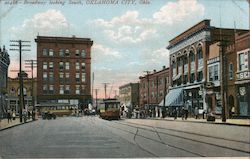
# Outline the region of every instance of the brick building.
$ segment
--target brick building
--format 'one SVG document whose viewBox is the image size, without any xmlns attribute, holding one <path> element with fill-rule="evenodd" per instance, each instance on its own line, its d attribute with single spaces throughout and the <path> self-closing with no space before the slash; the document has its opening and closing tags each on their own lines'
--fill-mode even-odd
<svg viewBox="0 0 250 159">
<path fill-rule="evenodd" d="M 52 37 L 38 36 L 35 40 L 37 43 L 37 83 L 38 81 L 37 90 L 37 101 L 39 104 L 44 103 L 66 103 L 78 105 L 82 108 L 87 106 L 91 101 L 91 46 L 93 45 L 93 41 L 89 38 L 65 37 Z"/>
<path fill-rule="evenodd" d="M 211 103 L 210 97 L 211 95 L 216 96 L 217 99 L 221 99 L 221 95 L 219 90 L 213 91 L 207 91 L 207 85 L 209 88 L 211 84 L 219 86 L 219 63 L 218 54 L 213 54 L 212 49 L 219 51 L 218 47 L 213 48 L 209 46 L 221 40 L 233 43 L 234 39 L 234 29 L 217 28 L 210 25 L 210 20 L 203 20 L 179 35 L 173 39 L 169 41 L 169 46 L 167 47 L 170 52 L 170 68 L 171 86 L 169 94 L 166 98 L 167 102 L 166 106 L 171 107 L 175 107 L 180 108 L 181 106 L 185 106 L 191 114 L 194 112 L 195 107 L 197 107 L 200 114 L 208 110 L 210 111 L 214 110 Z M 222 102 L 217 102 L 216 107 L 216 111 L 219 115 L 222 109 L 220 103 Z"/>
<path fill-rule="evenodd" d="M 131 112 L 136 108 L 139 106 L 139 83 L 129 83 L 119 87 L 119 99 L 122 107 L 124 107 L 124 108 L 127 112 Z"/>
<path fill-rule="evenodd" d="M 8 106 L 11 110 L 15 110 L 16 114 L 19 114 L 19 96 L 20 92 L 19 87 L 20 87 L 19 82 L 19 72 L 18 75 L 16 78 L 8 78 L 8 89 L 7 87 L 8 93 L 8 97 L 7 102 Z M 22 72 L 23 83 L 24 101 L 24 105 L 26 109 L 32 110 L 32 78 L 29 78 L 27 74 L 28 73 Z M 38 79 L 34 78 L 34 90 L 33 94 L 34 98 L 34 103 L 36 103 L 37 89 L 37 80 Z"/>
<path fill-rule="evenodd" d="M 237 115 L 243 117 L 250 117 L 250 68 L 250 31 L 246 33 L 237 34 L 235 38 L 235 47 L 237 59 L 236 82 L 235 80 L 236 88 L 236 94 L 237 104 L 238 106 L 236 110 Z"/>
<path fill-rule="evenodd" d="M 139 77 L 140 81 L 140 98 L 139 96 L 140 101 L 139 103 L 140 107 L 143 111 L 144 108 L 147 112 L 149 110 L 155 112 L 154 114 L 157 116 L 160 116 L 161 110 L 161 109 L 159 106 L 159 105 L 163 100 L 165 96 L 168 92 L 168 88 L 170 84 L 169 73 L 169 68 L 166 68 L 164 65 L 162 69 L 163 70 L 158 71 L 154 70 L 154 71 L 142 77 Z"/>
<path fill-rule="evenodd" d="M 0 118 L 2 118 L 7 112 L 6 96 L 7 92 L 7 82 L 8 72 L 8 68 L 10 63 L 9 54 L 8 55 L 6 48 L 5 50 L 5 46 L 3 46 L 3 50 L 0 46 Z"/>
</svg>

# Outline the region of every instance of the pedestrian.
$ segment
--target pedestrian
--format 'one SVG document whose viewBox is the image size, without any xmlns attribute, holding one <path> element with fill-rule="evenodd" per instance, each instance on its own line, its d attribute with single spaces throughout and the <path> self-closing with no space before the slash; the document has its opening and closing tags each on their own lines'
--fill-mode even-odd
<svg viewBox="0 0 250 159">
<path fill-rule="evenodd" d="M 188 108 L 185 108 L 185 120 L 187 120 L 188 116 Z"/>
<path fill-rule="evenodd" d="M 198 108 L 199 107 L 195 107 L 194 114 L 195 112 L 195 119 L 198 119 L 198 113 L 199 115 Z"/>
<path fill-rule="evenodd" d="M 16 111 L 13 111 L 12 116 L 12 117 L 14 121 L 16 116 L 15 112 Z"/>
<path fill-rule="evenodd" d="M 11 111 L 9 110 L 8 109 L 7 114 L 8 123 L 11 122 L 12 122 L 11 115 Z"/>
<path fill-rule="evenodd" d="M 173 113 L 174 115 L 174 120 L 177 119 L 177 109 L 175 108 Z"/>
<path fill-rule="evenodd" d="M 182 107 L 181 112 L 182 120 L 184 120 L 185 115 L 185 111 L 184 107 Z"/>
</svg>

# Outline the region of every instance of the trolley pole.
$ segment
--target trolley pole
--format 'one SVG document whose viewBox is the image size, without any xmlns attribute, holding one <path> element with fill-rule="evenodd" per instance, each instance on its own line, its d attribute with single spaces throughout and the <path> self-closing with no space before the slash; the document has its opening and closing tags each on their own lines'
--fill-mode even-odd
<svg viewBox="0 0 250 159">
<path fill-rule="evenodd" d="M 18 49 L 9 49 L 12 51 L 19 51 L 19 88 L 20 92 L 19 97 L 19 114 L 20 122 L 22 122 L 22 110 L 24 107 L 24 99 L 23 86 L 22 69 L 22 51 L 31 51 L 28 49 L 22 49 L 22 47 L 30 47 L 30 45 L 23 45 L 23 43 L 30 43 L 30 41 L 15 40 L 11 40 L 10 42 L 14 42 L 18 44 L 11 44 L 10 46 L 18 47 Z"/>
</svg>

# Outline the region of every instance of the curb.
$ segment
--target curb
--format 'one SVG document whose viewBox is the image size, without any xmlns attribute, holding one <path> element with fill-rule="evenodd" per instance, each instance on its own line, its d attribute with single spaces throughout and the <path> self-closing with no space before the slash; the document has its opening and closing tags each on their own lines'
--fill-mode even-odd
<svg viewBox="0 0 250 159">
<path fill-rule="evenodd" d="M 32 122 L 36 121 L 35 119 L 34 121 L 32 120 L 30 121 L 24 122 L 14 125 L 8 127 L 2 128 L 0 130 L 1 131 L 5 130 L 18 126 Z"/>
</svg>

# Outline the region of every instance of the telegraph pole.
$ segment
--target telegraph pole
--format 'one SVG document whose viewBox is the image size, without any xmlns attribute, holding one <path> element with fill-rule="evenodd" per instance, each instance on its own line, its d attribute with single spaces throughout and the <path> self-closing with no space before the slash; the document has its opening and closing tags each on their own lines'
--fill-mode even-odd
<svg viewBox="0 0 250 159">
<path fill-rule="evenodd" d="M 95 89 L 96 99 L 96 105 L 95 109 L 97 113 L 98 102 L 97 104 L 98 95 L 97 97 L 98 91 L 98 89 Z"/>
<path fill-rule="evenodd" d="M 24 101 L 23 86 L 22 69 L 22 51 L 30 51 L 30 49 L 22 49 L 22 47 L 30 47 L 30 45 L 25 45 L 22 43 L 30 43 L 30 41 L 14 40 L 9 41 L 12 42 L 17 43 L 15 44 L 11 44 L 10 46 L 18 47 L 18 49 L 9 49 L 12 51 L 19 51 L 19 88 L 20 92 L 19 99 L 19 114 L 20 122 L 22 122 L 22 110 L 24 107 Z"/>
<path fill-rule="evenodd" d="M 106 93 L 107 85 L 110 83 L 103 83 L 104 85 L 105 97 L 106 100 Z"/>
<path fill-rule="evenodd" d="M 34 95 L 34 80 L 33 71 L 36 66 L 37 68 L 37 60 L 25 60 L 26 63 L 24 64 L 28 65 L 24 67 L 29 68 L 31 68 L 32 82 L 32 88 L 31 92 L 32 100 L 32 108 L 33 106 L 32 115 L 32 119 L 35 120 L 35 114 L 34 116 L 35 110 L 35 104 L 34 100 L 35 102 Z"/>
</svg>

